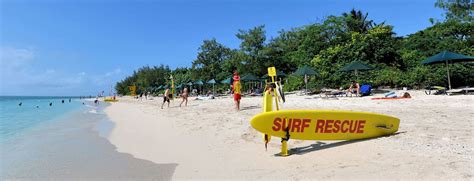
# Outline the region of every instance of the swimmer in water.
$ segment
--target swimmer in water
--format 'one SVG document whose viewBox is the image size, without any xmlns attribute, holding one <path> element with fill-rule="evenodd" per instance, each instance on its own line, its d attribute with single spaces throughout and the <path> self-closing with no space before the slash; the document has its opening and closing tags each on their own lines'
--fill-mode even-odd
<svg viewBox="0 0 474 181">
<path fill-rule="evenodd" d="M 22 106 L 22 102 L 21 102 L 17 105 Z"/>
<path fill-rule="evenodd" d="M 63 103 L 66 101 L 62 100 L 62 104 Z"/>
<path fill-rule="evenodd" d="M 50 102 L 49 106 L 53 106 L 51 105 L 54 103 Z"/>
</svg>

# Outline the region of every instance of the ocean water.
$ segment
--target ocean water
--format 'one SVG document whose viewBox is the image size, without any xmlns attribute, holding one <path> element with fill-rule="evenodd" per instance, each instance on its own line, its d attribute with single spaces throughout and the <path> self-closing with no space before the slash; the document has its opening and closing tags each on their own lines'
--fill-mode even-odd
<svg viewBox="0 0 474 181">
<path fill-rule="evenodd" d="M 43 124 L 53 121 L 57 118 L 68 113 L 81 109 L 84 109 L 85 105 L 81 104 L 86 100 L 80 100 L 77 98 L 71 98 L 71 102 L 69 102 L 69 97 L 34 97 L 0 96 L 0 142 L 14 137 L 20 135 L 37 126 Z M 63 99 L 65 103 L 62 103 Z"/>
<path fill-rule="evenodd" d="M 131 155 L 117 152 L 115 146 L 111 144 L 107 138 L 114 125 L 109 120 L 103 109 L 110 104 L 101 102 L 97 105 L 90 101 L 73 99 L 69 103 L 69 98 L 55 97 L 0 97 L 0 180 L 20 179 L 33 180 L 69 180 L 73 179 L 86 180 L 171 180 L 173 173 L 178 164 L 174 163 L 157 164 L 150 161 L 135 158 Z M 60 103 L 64 99 L 66 103 Z M 17 105 L 21 102 L 22 106 Z M 54 104 L 49 106 L 50 102 Z"/>
</svg>

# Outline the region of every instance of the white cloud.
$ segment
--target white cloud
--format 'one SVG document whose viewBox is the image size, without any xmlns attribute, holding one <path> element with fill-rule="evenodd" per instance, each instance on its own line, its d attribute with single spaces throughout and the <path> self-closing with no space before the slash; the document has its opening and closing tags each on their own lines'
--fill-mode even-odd
<svg viewBox="0 0 474 181">
<path fill-rule="evenodd" d="M 101 75 L 97 75 L 93 77 L 93 81 L 95 85 L 102 86 L 109 86 L 113 84 L 117 81 L 115 78 L 116 76 L 121 74 L 122 72 L 120 68 L 117 68 L 112 71 L 104 73 L 106 74 Z"/>
<path fill-rule="evenodd" d="M 101 74 L 92 74 L 84 72 L 73 73 L 59 67 L 40 68 L 43 64 L 38 57 L 36 51 L 32 49 L 16 48 L 6 48 L 0 47 L 0 95 L 70 95 L 89 94 L 89 93 L 101 90 L 109 90 L 111 85 L 113 86 L 122 72 L 121 68 L 116 68 Z"/>
<path fill-rule="evenodd" d="M 121 69 L 119 68 L 116 69 L 110 72 L 108 72 L 104 75 L 107 77 L 114 75 L 119 74 L 121 73 Z"/>
<path fill-rule="evenodd" d="M 7 47 L 0 47 L 0 70 L 5 73 L 11 72 L 14 71 L 22 71 L 30 65 L 35 57 L 35 52 L 31 49 L 22 49 Z"/>
</svg>

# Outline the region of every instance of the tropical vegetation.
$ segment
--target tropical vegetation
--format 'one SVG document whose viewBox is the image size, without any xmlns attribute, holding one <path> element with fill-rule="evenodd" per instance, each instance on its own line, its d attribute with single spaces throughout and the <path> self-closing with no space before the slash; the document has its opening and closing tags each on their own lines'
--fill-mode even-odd
<svg viewBox="0 0 474 181">
<path fill-rule="evenodd" d="M 137 86 L 139 90 L 145 90 L 163 85 L 170 84 L 169 78 L 171 74 L 177 84 L 192 82 L 199 80 L 207 81 L 213 78 L 218 82 L 230 77 L 233 71 L 237 70 L 241 75 L 252 74 L 261 77 L 267 73 L 267 67 L 273 66 L 287 75 L 284 88 L 288 91 L 300 89 L 304 86 L 303 77 L 291 74 L 299 67 L 306 65 L 314 69 L 318 75 L 310 77 L 308 85 L 312 88 L 332 87 L 336 88 L 346 85 L 354 78 L 354 74 L 350 72 L 341 72 L 340 68 L 353 61 L 359 61 L 376 68 L 372 70 L 358 73 L 358 81 L 376 86 L 423 88 L 430 85 L 447 85 L 446 65 L 420 65 L 421 61 L 444 50 L 466 55 L 474 56 L 474 41 L 473 37 L 474 23 L 473 15 L 474 5 L 468 0 L 437 0 L 434 5 L 445 10 L 444 19 L 440 20 L 428 19 L 433 24 L 427 28 L 405 36 L 399 36 L 393 31 L 394 27 L 384 22 L 375 22 L 370 19 L 370 13 L 353 10 L 338 16 L 330 16 L 318 22 L 287 30 L 281 30 L 276 37 L 267 38 L 264 24 L 247 30 L 238 30 L 236 37 L 241 41 L 238 49 L 232 49 L 220 43 L 216 39 L 204 40 L 195 59 L 190 67 L 171 69 L 166 65 L 152 66 L 145 66 L 135 71 L 132 75 L 117 83 L 115 88 L 119 94 L 129 94 L 128 86 L 133 85 Z M 473 63 L 457 63 L 450 65 L 452 87 L 468 85 L 474 85 Z"/>
</svg>

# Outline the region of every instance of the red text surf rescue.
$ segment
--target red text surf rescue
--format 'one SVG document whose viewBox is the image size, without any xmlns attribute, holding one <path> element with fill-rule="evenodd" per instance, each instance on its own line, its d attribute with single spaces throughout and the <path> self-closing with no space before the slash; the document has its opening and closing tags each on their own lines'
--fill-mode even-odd
<svg viewBox="0 0 474 181">
<path fill-rule="evenodd" d="M 329 120 L 319 119 L 314 123 L 316 124 L 314 132 L 317 133 L 364 133 L 364 127 L 367 120 Z M 272 129 L 274 131 L 286 131 L 287 127 L 289 130 L 289 132 L 305 132 L 306 128 L 309 128 L 312 122 L 311 119 L 301 119 L 297 118 L 283 119 L 278 117 L 274 119 Z"/>
</svg>

